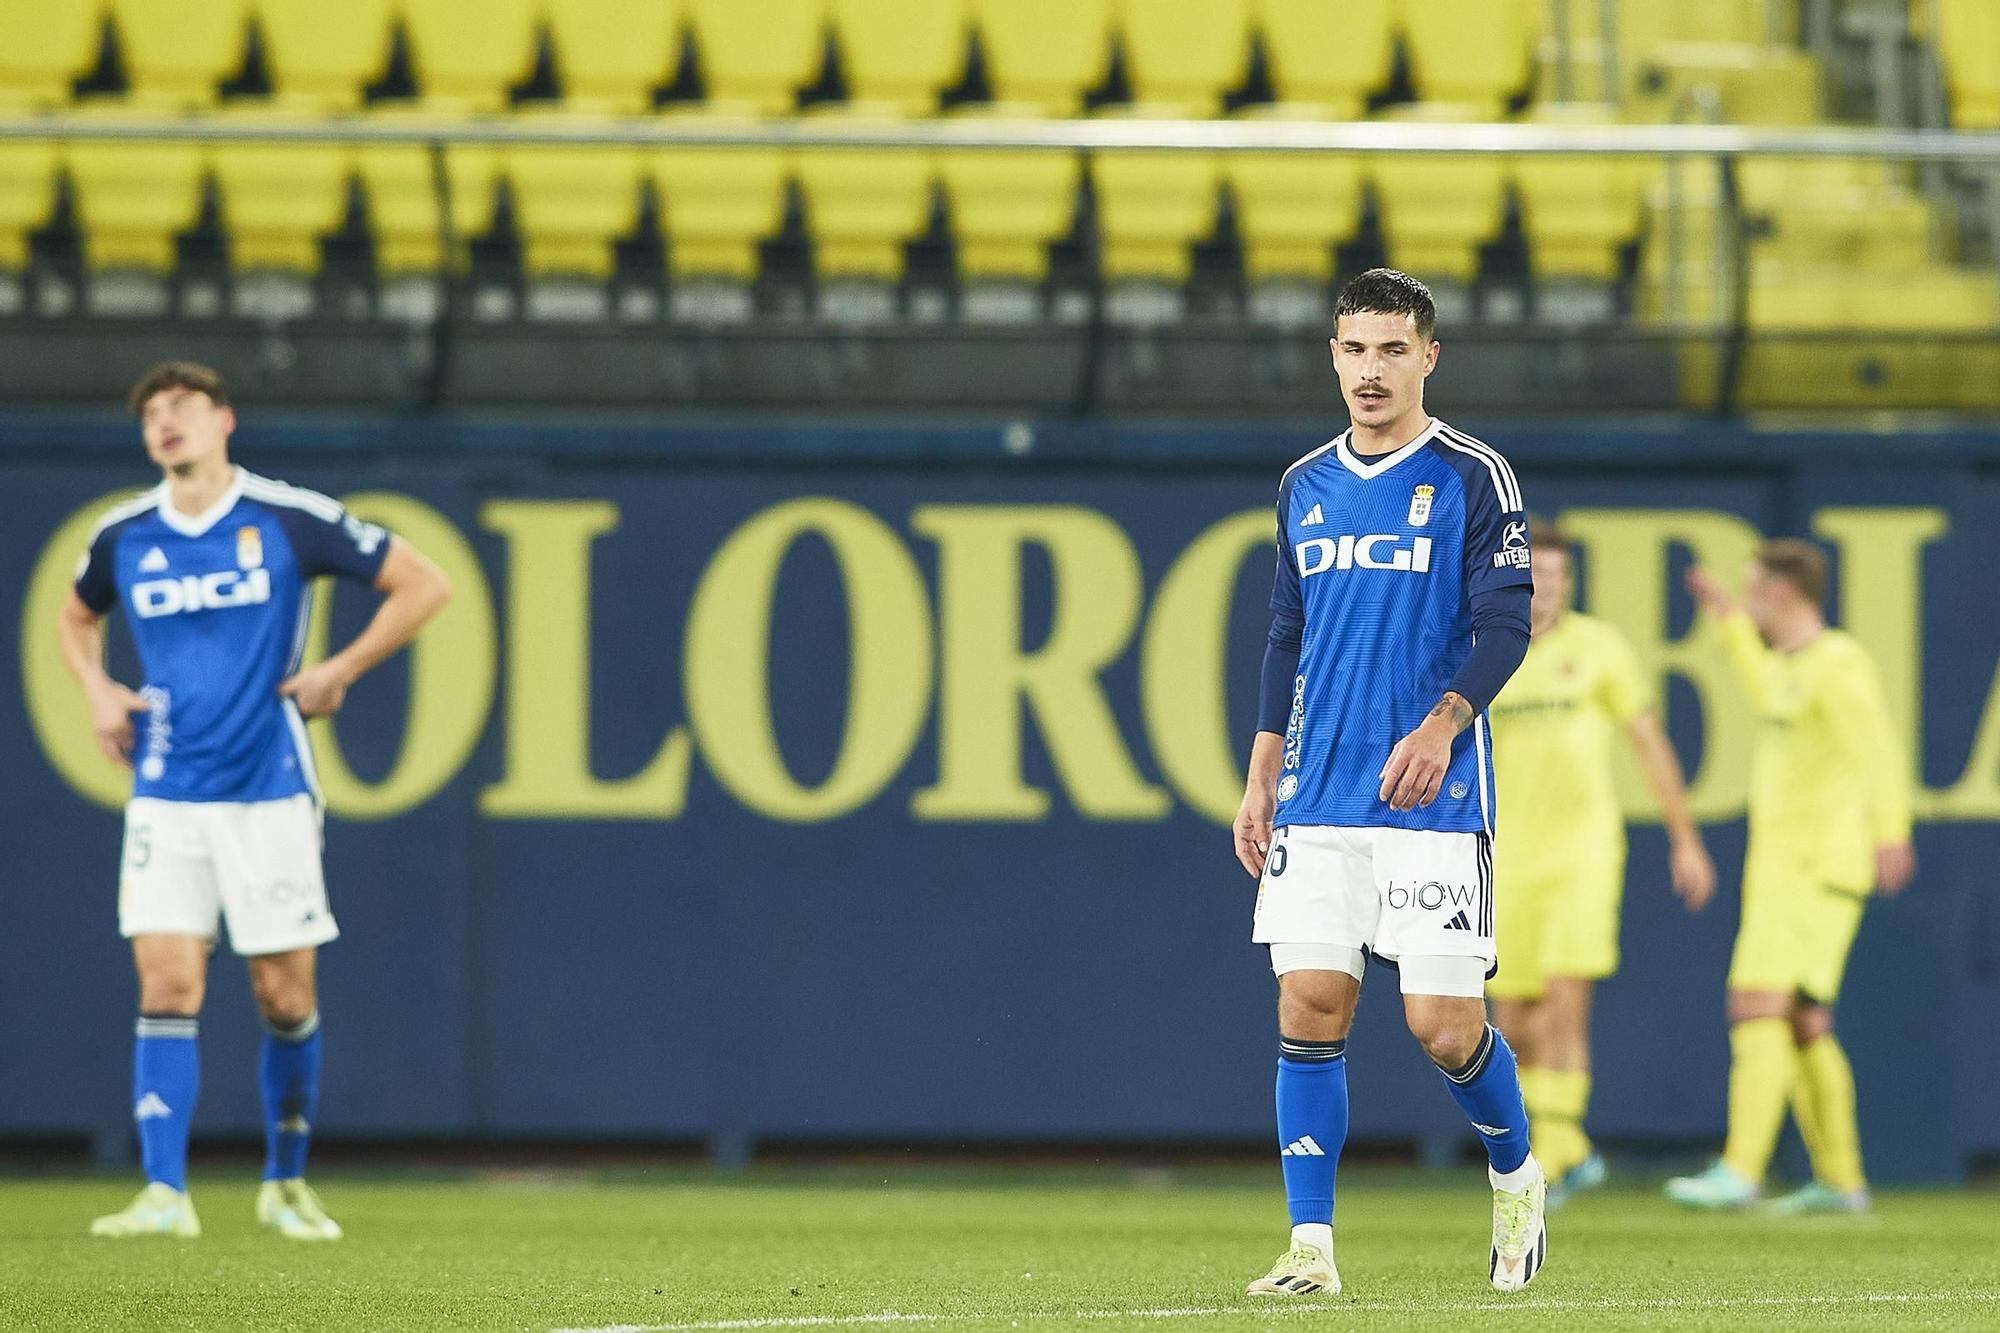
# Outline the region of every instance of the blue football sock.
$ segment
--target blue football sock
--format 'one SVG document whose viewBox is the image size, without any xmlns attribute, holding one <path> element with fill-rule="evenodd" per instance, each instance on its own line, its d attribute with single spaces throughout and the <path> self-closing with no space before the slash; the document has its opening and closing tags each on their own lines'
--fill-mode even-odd
<svg viewBox="0 0 2000 1333">
<path fill-rule="evenodd" d="M 1529 1155 L 1528 1124 L 1515 1056 L 1499 1032 L 1489 1024 L 1474 1056 L 1458 1069 L 1442 1069 L 1452 1096 L 1481 1135 L 1493 1170 L 1504 1175 L 1518 1169 Z"/>
<path fill-rule="evenodd" d="M 291 1029 L 268 1025 L 262 1044 L 260 1079 L 267 1134 L 267 1157 L 263 1179 L 297 1179 L 303 1175 L 313 1116 L 316 1112 L 323 1043 L 317 1010 L 306 1019 Z"/>
<path fill-rule="evenodd" d="M 188 1141 L 199 1088 L 198 1020 L 190 1015 L 140 1015 L 135 1028 L 133 1111 L 146 1179 L 185 1191 Z"/>
<path fill-rule="evenodd" d="M 1345 1041 L 1316 1042 L 1281 1037 L 1276 1084 L 1277 1121 L 1287 1199 L 1292 1225 L 1332 1223 L 1337 1163 L 1348 1130 L 1349 1110 L 1344 1054 Z"/>
</svg>

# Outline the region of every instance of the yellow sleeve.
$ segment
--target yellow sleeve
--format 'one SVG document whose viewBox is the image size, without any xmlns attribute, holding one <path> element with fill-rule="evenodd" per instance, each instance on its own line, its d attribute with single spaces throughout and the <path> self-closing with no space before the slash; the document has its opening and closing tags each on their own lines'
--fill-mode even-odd
<svg viewBox="0 0 2000 1333">
<path fill-rule="evenodd" d="M 1782 665 L 1777 654 L 1764 643 L 1749 615 L 1739 610 L 1722 619 L 1719 624 L 1719 631 L 1730 662 L 1753 707 L 1762 714 L 1784 700 L 1785 692 L 1778 688 L 1778 678 Z"/>
<path fill-rule="evenodd" d="M 1653 692 L 1629 644 L 1618 632 L 1607 627 L 1600 638 L 1601 673 L 1598 683 L 1598 697 L 1609 715 L 1622 725 L 1654 707 Z"/>
<path fill-rule="evenodd" d="M 1849 761 L 1867 775 L 1870 785 L 1870 812 L 1872 837 L 1877 846 L 1907 842 L 1912 832 L 1911 795 L 1906 761 L 1891 725 L 1877 670 L 1865 651 L 1857 648 L 1829 662 L 1822 686 L 1834 731 L 1841 739 Z"/>
</svg>

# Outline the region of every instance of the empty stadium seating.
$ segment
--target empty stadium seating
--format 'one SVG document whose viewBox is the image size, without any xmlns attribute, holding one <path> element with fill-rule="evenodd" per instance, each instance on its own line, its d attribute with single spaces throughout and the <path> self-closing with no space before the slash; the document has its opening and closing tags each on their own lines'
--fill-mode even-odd
<svg viewBox="0 0 2000 1333">
<path fill-rule="evenodd" d="M 516 145 L 504 150 L 501 168 L 512 190 L 518 228 L 523 239 L 523 268 L 530 277 L 606 279 L 613 272 L 616 239 L 635 230 L 639 217 L 643 156 L 638 148 L 600 145 Z"/>
<path fill-rule="evenodd" d="M 1111 52 L 1112 0 L 974 0 L 973 10 L 985 57 L 987 77 L 997 103 L 1011 112 L 1045 115 L 1069 115 L 1079 112 L 1085 92 L 1101 83 L 1107 72 Z"/>
<path fill-rule="evenodd" d="M 1336 6 L 1317 0 L 1254 0 L 1253 17 L 1262 35 L 1266 62 L 1279 104 L 1295 113 L 1331 120 L 1360 116 L 1366 96 L 1388 83 L 1395 50 L 1394 16 L 1386 5 Z"/>
<path fill-rule="evenodd" d="M 541 13 L 547 25 L 557 72 L 566 103 L 571 109 L 633 114 L 650 109 L 655 89 L 667 83 L 678 60 L 683 16 L 681 0 L 544 0 Z"/>
<path fill-rule="evenodd" d="M 1077 154 L 1053 150 L 945 152 L 938 156 L 938 172 L 950 212 L 960 273 L 969 279 L 1040 282 L 1048 273 L 1048 245 L 1072 228 L 1083 162 Z"/>
<path fill-rule="evenodd" d="M 793 109 L 798 91 L 812 82 L 823 63 L 827 17 L 824 0 L 761 0 L 754 5 L 738 0 L 688 0 L 688 13 L 709 104 L 722 111 L 779 114 Z"/>
<path fill-rule="evenodd" d="M 831 0 L 831 20 L 851 101 L 868 114 L 921 115 L 935 110 L 941 92 L 961 77 L 968 48 L 968 16 L 963 0 Z"/>
<path fill-rule="evenodd" d="M 7 35 L 0 43 L 0 111 L 53 107 L 70 101 L 72 83 L 97 61 L 104 19 L 100 10 L 93 4 L 47 4 L 37 0 L 0 0 L 0 31 Z"/>
<path fill-rule="evenodd" d="M 111 0 L 111 14 L 117 30 L 130 99 L 170 109 L 205 107 L 216 100 L 221 83 L 241 68 L 245 56 L 247 7 L 244 0 L 206 0 L 194 5 L 182 0 Z"/>
<path fill-rule="evenodd" d="M 1950 101 L 1953 124 L 1963 128 L 2000 128 L 2000 5 L 1990 0 L 1937 0 L 1938 31 L 1935 35 Z"/>
<path fill-rule="evenodd" d="M 346 209 L 349 182 L 353 174 L 353 155 L 341 146 L 318 144 L 223 143 L 211 147 L 209 155 L 230 240 L 232 264 L 240 270 L 274 269 L 309 275 L 319 268 L 321 237 L 338 229 Z"/>
<path fill-rule="evenodd" d="M 423 103 L 429 108 L 446 111 L 492 112 L 507 106 L 510 87 L 526 79 L 532 65 L 538 16 L 535 0 L 398 0 Z"/>
<path fill-rule="evenodd" d="M 1394 8 L 1405 40 L 1413 81 L 1424 100 L 1464 106 L 1470 112 L 1465 119 L 1498 119 L 1509 97 L 1525 88 L 1529 80 L 1533 45 L 1546 6 L 1538 0 L 1403 0 Z"/>
<path fill-rule="evenodd" d="M 1212 116 L 1220 112 L 1224 94 L 1242 84 L 1248 68 L 1251 30 L 1249 0 L 1120 0 L 1116 18 L 1123 38 L 1128 74 L 1139 107 L 1181 115 Z"/>
<path fill-rule="evenodd" d="M 390 0 L 343 0 L 337 7 L 320 0 L 254 0 L 253 13 L 279 103 L 308 111 L 344 111 L 360 105 L 364 87 L 381 76 L 388 60 L 392 28 Z"/>
<path fill-rule="evenodd" d="M 0 142 L 0 272 L 17 272 L 25 267 L 28 255 L 28 233 L 48 220 L 54 207 L 56 175 L 61 163 L 56 145 L 47 141 Z"/>
<path fill-rule="evenodd" d="M 933 175 L 928 154 L 919 151 L 827 148 L 800 150 L 795 164 L 814 246 L 816 271 L 823 277 L 894 281 L 903 275 L 903 246 L 924 232 L 931 212 Z"/>
<path fill-rule="evenodd" d="M 661 195 L 660 219 L 670 270 L 678 276 L 724 279 L 742 284 L 754 279 L 758 270 L 757 243 L 777 231 L 783 220 L 790 167 L 785 154 L 770 149 L 678 148 L 650 151 L 646 163 Z"/>
<path fill-rule="evenodd" d="M 1097 192 L 1102 273 L 1108 281 L 1141 280 L 1163 284 L 1182 284 L 1191 273 L 1193 243 L 1213 230 L 1216 218 L 1219 178 L 1218 162 L 1210 155 L 1194 153 L 1167 154 L 1138 151 L 1112 151 L 1095 154 L 1090 165 Z"/>
<path fill-rule="evenodd" d="M 1358 228 L 1364 197 L 1364 165 L 1358 158 L 1320 154 L 1236 153 L 1225 156 L 1221 162 L 1235 200 L 1237 227 L 1243 239 L 1246 275 L 1254 280 L 1277 279 L 1325 282 L 1333 277 L 1333 245 L 1350 238 Z"/>
<path fill-rule="evenodd" d="M 176 238 L 195 224 L 199 215 L 206 162 L 204 150 L 189 142 L 124 143 L 92 141 L 70 144 L 65 155 L 87 259 L 94 268 L 169 271 L 175 266 Z"/>
</svg>

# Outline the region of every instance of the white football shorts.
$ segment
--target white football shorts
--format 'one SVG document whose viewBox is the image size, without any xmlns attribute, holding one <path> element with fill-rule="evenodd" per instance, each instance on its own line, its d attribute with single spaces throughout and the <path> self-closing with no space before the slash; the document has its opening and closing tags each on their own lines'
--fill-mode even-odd
<svg viewBox="0 0 2000 1333">
<path fill-rule="evenodd" d="M 120 932 L 126 937 L 167 932 L 215 938 L 219 919 L 226 921 L 232 948 L 240 955 L 253 956 L 318 946 L 340 934 L 328 904 L 321 862 L 322 833 L 320 811 L 310 797 L 303 794 L 280 800 L 248 803 L 171 801 L 137 797 L 128 802 L 119 894 Z"/>
<path fill-rule="evenodd" d="M 1400 968 L 1404 993 L 1479 996 L 1494 964 L 1492 851 L 1487 834 L 1374 827 L 1287 826 L 1276 829 L 1257 897 L 1252 941 L 1272 946 L 1273 968 L 1279 973 L 1306 968 L 1341 970 L 1357 977 L 1368 954 Z"/>
</svg>

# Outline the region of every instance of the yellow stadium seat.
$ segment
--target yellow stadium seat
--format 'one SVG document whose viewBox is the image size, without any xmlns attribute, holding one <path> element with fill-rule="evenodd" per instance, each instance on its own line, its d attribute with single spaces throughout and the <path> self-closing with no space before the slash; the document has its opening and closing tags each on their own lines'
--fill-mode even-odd
<svg viewBox="0 0 2000 1333">
<path fill-rule="evenodd" d="M 1072 228 L 1082 167 L 1078 154 L 1056 150 L 945 152 L 938 156 L 938 170 L 950 208 L 960 274 L 969 278 L 1040 282 L 1048 274 L 1048 246 Z"/>
<path fill-rule="evenodd" d="M 863 278 L 892 281 L 901 277 L 904 266 L 904 245 L 925 232 L 932 209 L 933 168 L 928 154 L 911 149 L 857 150 L 802 149 L 796 157 L 796 170 L 805 204 L 808 230 L 813 239 L 816 271 L 822 276 Z"/>
<path fill-rule="evenodd" d="M 676 275 L 727 278 L 748 283 L 758 272 L 758 243 L 775 233 L 783 223 L 790 166 L 784 152 L 769 148 L 671 148 L 651 151 L 647 159 L 661 195 L 660 221 L 667 243 L 669 269 Z"/>
<path fill-rule="evenodd" d="M 96 64 L 104 16 L 96 3 L 49 4 L 38 0 L 0 0 L 0 31 L 6 34 L 0 42 L 0 109 L 44 108 L 69 102 L 71 83 Z"/>
<path fill-rule="evenodd" d="M 1120 0 L 1117 16 L 1123 39 L 1126 67 L 1136 102 L 1198 116 L 1218 114 L 1224 94 L 1245 82 L 1250 54 L 1250 0 Z"/>
<path fill-rule="evenodd" d="M 1112 23 L 1111 0 L 974 0 L 974 12 L 983 50 L 987 75 L 997 102 L 1010 111 L 1053 116 L 1076 115 L 1085 92 L 1102 82 L 1108 71 Z"/>
<path fill-rule="evenodd" d="M 1374 156 L 1366 163 L 1374 183 L 1390 264 L 1418 276 L 1466 282 L 1477 276 L 1479 247 L 1495 238 L 1505 220 L 1507 163 L 1492 155 L 1465 155 L 1401 153 Z M 1446 108 L 1419 106 L 1392 118 L 1422 121 L 1437 118 Z"/>
<path fill-rule="evenodd" d="M 654 89 L 672 78 L 678 58 L 682 15 L 682 0 L 546 0 L 544 10 L 566 103 L 573 107 L 627 114 L 649 110 Z"/>
<path fill-rule="evenodd" d="M 60 165 L 58 148 L 51 141 L 0 141 L 0 271 L 19 271 L 25 267 L 29 253 L 28 234 L 48 221 L 55 202 L 55 178 Z"/>
<path fill-rule="evenodd" d="M 1389 7 L 1381 4 L 1335 5 L 1322 0 L 1255 0 L 1253 14 L 1263 37 L 1263 47 L 1276 94 L 1281 102 L 1313 107 L 1327 119 L 1349 119 L 1360 115 L 1366 96 L 1388 82 L 1394 50 L 1393 16 Z"/>
<path fill-rule="evenodd" d="M 825 0 L 688 0 L 688 9 L 708 100 L 713 108 L 781 115 L 793 109 L 798 90 L 812 83 L 822 66 L 826 31 Z"/>
<path fill-rule="evenodd" d="M 1215 224 L 1219 173 L 1217 161 L 1211 155 L 1188 152 L 1103 151 L 1092 156 L 1091 168 L 1096 189 L 1102 272 L 1106 280 L 1143 279 L 1172 283 L 1185 282 L 1192 269 L 1191 245 L 1211 232 Z"/>
<path fill-rule="evenodd" d="M 1961 128 L 2000 128 L 2000 4 L 1992 0 L 1939 0 L 1936 42 L 1951 103 L 1953 124 Z"/>
<path fill-rule="evenodd" d="M 451 147 L 445 158 L 451 205 L 450 228 L 453 244 L 448 255 L 442 244 L 434 155 L 427 147 L 362 143 L 354 149 L 358 172 L 364 185 L 370 229 L 375 239 L 377 269 L 386 274 L 431 273 L 445 266 L 462 267 L 465 239 L 485 232 L 492 224 L 499 165 L 497 149 L 476 145 Z"/>
<path fill-rule="evenodd" d="M 518 227 L 523 238 L 525 271 L 531 276 L 577 276 L 608 279 L 615 266 L 615 241 L 633 230 L 639 217 L 642 155 L 638 148 L 597 145 L 517 145 L 505 150 L 505 169 L 512 186 Z"/>
<path fill-rule="evenodd" d="M 968 19 L 964 0 L 831 0 L 831 18 L 851 102 L 875 112 L 922 115 L 935 109 L 940 92 L 961 78 L 967 49 Z"/>
<path fill-rule="evenodd" d="M 533 66 L 537 23 L 536 0 L 398 0 L 423 104 L 449 110 L 494 111 L 507 107 L 509 88 L 525 79 Z"/>
<path fill-rule="evenodd" d="M 1283 278 L 1327 281 L 1333 276 L 1333 245 L 1351 237 L 1358 227 L 1364 195 L 1362 163 L 1356 158 L 1323 154 L 1243 152 L 1226 155 L 1222 162 L 1234 195 L 1237 225 L 1243 241 L 1246 271 L 1252 279 Z"/>
<path fill-rule="evenodd" d="M 234 267 L 240 269 L 278 269 L 310 274 L 319 268 L 321 237 L 339 229 L 345 210 L 353 163 L 352 154 L 343 146 L 312 143 L 222 143 L 210 150 Z"/>
<path fill-rule="evenodd" d="M 95 269 L 133 268 L 165 273 L 176 265 L 175 238 L 198 221 L 206 163 L 203 151 L 194 144 L 178 142 L 124 143 L 86 140 L 69 145 L 66 154 L 78 218 L 82 228 L 86 262 Z"/>
<path fill-rule="evenodd" d="M 1404 37 L 1412 78 L 1421 97 L 1426 100 L 1478 107 L 1481 120 L 1498 118 L 1508 97 L 1527 86 L 1542 6 L 1537 0 L 1400 0 L 1396 10 Z"/>
<path fill-rule="evenodd" d="M 1512 174 L 1522 207 L 1522 223 L 1530 245 L 1531 267 L 1538 276 L 1609 282 L 1619 275 L 1622 248 L 1640 235 L 1644 219 L 1642 189 L 1651 164 L 1628 157 L 1592 154 L 1571 156 L 1524 155 L 1512 164 Z M 1615 108 L 1587 104 L 1539 107 L 1534 118 L 1539 122 L 1589 125 L 1615 123 Z"/>
<path fill-rule="evenodd" d="M 360 105 L 364 88 L 383 74 L 389 53 L 392 25 L 390 0 L 342 0 L 336 7 L 323 0 L 255 0 L 254 11 L 278 102 L 310 110 L 344 111 Z"/>
<path fill-rule="evenodd" d="M 184 0 L 111 0 L 113 19 L 117 29 L 125 74 L 135 101 L 175 107 L 201 107 L 215 102 L 219 83 L 241 70 L 246 50 L 246 0 L 205 0 L 191 4 Z"/>
</svg>

